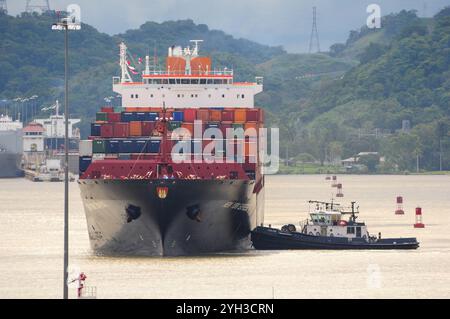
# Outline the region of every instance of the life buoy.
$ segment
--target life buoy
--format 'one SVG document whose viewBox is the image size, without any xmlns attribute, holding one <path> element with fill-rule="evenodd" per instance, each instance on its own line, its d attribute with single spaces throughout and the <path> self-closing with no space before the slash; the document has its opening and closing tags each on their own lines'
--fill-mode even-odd
<svg viewBox="0 0 450 319">
<path fill-rule="evenodd" d="M 338 224 L 340 225 L 338 226 L 347 226 L 348 225 L 347 221 L 344 220 L 340 220 Z"/>
</svg>

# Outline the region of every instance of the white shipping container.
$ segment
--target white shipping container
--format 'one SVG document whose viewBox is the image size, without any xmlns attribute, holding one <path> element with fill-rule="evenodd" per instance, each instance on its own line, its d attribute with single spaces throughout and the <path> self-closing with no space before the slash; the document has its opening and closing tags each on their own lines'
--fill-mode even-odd
<svg viewBox="0 0 450 319">
<path fill-rule="evenodd" d="M 88 156 L 92 156 L 93 152 L 93 141 L 91 140 L 80 140 L 79 145 L 79 156 L 83 157 Z"/>
<path fill-rule="evenodd" d="M 92 156 L 92 160 L 93 162 L 99 160 L 104 160 L 106 155 L 107 154 L 93 154 Z"/>
</svg>

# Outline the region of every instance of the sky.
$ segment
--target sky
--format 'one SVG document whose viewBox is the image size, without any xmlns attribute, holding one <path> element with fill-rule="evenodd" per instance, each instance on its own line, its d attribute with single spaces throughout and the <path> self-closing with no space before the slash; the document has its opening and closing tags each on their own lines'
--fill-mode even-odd
<svg viewBox="0 0 450 319">
<path fill-rule="evenodd" d="M 51 9 L 58 10 L 64 10 L 68 4 L 75 3 L 81 6 L 81 20 L 95 27 L 100 31 L 110 34 L 118 34 L 132 28 L 136 28 L 148 21 L 162 22 L 167 20 L 192 19 L 196 23 L 206 24 L 212 29 L 222 30 L 238 38 L 244 38 L 268 45 L 281 45 L 289 52 L 307 52 L 312 28 L 312 7 L 317 6 L 317 24 L 321 50 L 326 51 L 330 45 L 339 42 L 345 42 L 350 30 L 358 29 L 365 24 L 369 14 L 365 11 L 368 5 L 374 3 L 380 6 L 382 15 L 397 12 L 403 9 L 414 9 L 418 11 L 418 15 L 430 17 L 446 6 L 450 6 L 450 0 L 219 0 L 75 0 L 49 0 Z M 9 13 L 14 15 L 24 11 L 26 0 L 7 0 Z M 31 0 L 35 4 L 43 3 L 43 0 Z"/>
</svg>

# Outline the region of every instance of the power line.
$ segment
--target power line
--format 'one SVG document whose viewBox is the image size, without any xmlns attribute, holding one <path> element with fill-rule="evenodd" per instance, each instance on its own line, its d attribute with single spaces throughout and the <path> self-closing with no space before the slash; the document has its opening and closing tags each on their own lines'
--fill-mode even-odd
<svg viewBox="0 0 450 319">
<path fill-rule="evenodd" d="M 49 0 L 37 1 L 30 0 L 26 0 L 26 7 L 25 12 L 30 13 L 32 13 L 36 11 L 45 12 L 50 11 L 50 9 Z"/>
<path fill-rule="evenodd" d="M 313 51 L 313 47 L 316 47 L 316 52 L 320 52 L 320 45 L 318 32 L 317 25 L 317 18 L 316 7 L 313 7 L 313 20 L 312 29 L 309 46 L 309 53 L 312 53 Z"/>
</svg>

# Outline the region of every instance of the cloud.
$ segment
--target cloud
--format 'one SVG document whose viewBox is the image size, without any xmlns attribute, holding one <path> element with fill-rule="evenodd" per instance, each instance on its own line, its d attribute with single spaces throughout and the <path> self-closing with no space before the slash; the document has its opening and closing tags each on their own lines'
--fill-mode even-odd
<svg viewBox="0 0 450 319">
<path fill-rule="evenodd" d="M 416 9 L 422 15 L 425 3 L 428 16 L 434 14 L 440 9 L 450 4 L 450 0 L 297 0 L 240 0 L 236 1 L 216 0 L 97 0 L 50 0 L 52 9 L 63 10 L 69 3 L 76 3 L 80 5 L 82 10 L 82 19 L 102 31 L 111 34 L 121 33 L 130 28 L 136 28 L 147 21 L 163 22 L 164 21 L 191 18 L 197 23 L 207 24 L 210 28 L 222 30 L 236 37 L 242 37 L 262 43 L 273 45 L 282 45 L 291 52 L 307 52 L 312 23 L 312 7 L 316 5 L 318 14 L 318 28 L 321 47 L 326 50 L 333 43 L 345 41 L 350 30 L 360 28 L 365 22 L 367 17 L 366 8 L 368 4 L 375 3 L 380 4 L 383 15 L 405 9 Z M 25 9 L 25 0 L 9 0 L 8 5 L 10 12 L 16 14 Z M 37 3 L 41 0 L 32 0 Z"/>
</svg>

